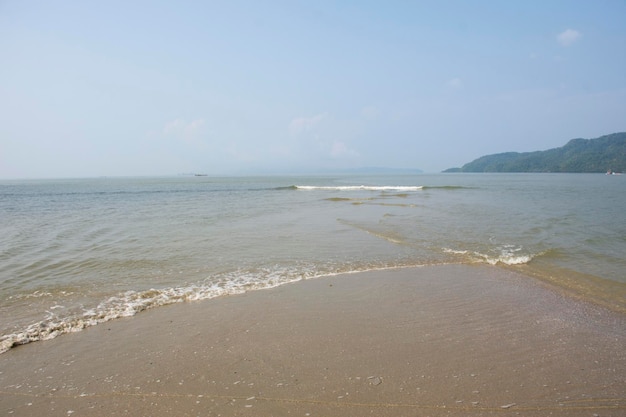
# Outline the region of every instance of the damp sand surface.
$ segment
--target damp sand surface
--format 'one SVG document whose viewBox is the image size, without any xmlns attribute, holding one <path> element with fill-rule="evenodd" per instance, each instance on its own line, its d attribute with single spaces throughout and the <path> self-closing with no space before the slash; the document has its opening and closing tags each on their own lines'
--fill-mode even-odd
<svg viewBox="0 0 626 417">
<path fill-rule="evenodd" d="M 532 416 L 624 416 L 626 411 L 626 317 L 565 296 L 524 275 L 490 266 L 447 265 L 365 272 L 302 281 L 272 289 L 204 301 L 163 307 L 47 341 L 20 346 L 0 356 L 0 414 L 20 416 L 106 416 L 110 415 L 193 416 L 471 416 L 511 415 Z"/>
</svg>

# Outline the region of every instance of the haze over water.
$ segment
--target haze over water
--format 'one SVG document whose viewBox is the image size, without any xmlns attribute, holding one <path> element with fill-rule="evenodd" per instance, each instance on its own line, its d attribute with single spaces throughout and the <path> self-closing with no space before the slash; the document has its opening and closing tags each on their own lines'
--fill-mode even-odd
<svg viewBox="0 0 626 417">
<path fill-rule="evenodd" d="M 451 263 L 471 264 L 480 263 L 509 268 L 577 290 L 577 295 L 625 311 L 622 295 L 626 286 L 626 177 L 591 174 L 441 174 L 421 175 L 254 177 L 219 178 L 186 176 L 154 178 L 116 178 L 0 181 L 0 352 L 14 345 L 48 338 L 161 305 L 217 297 L 325 275 L 373 269 Z"/>
</svg>

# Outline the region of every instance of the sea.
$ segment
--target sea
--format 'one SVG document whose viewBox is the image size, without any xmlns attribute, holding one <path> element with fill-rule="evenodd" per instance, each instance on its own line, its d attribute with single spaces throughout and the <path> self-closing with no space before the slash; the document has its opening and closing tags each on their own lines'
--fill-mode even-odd
<svg viewBox="0 0 626 417">
<path fill-rule="evenodd" d="M 362 271 L 449 264 L 484 265 L 488 268 L 511 269 L 580 299 L 626 313 L 626 176 L 597 174 L 446 174 L 378 175 L 353 174 L 294 176 L 232 177 L 191 176 L 22 180 L 0 180 L 0 353 L 15 346 L 48 339 L 169 304 L 185 302 L 210 302 L 212 298 L 271 288 L 301 280 Z"/>
</svg>

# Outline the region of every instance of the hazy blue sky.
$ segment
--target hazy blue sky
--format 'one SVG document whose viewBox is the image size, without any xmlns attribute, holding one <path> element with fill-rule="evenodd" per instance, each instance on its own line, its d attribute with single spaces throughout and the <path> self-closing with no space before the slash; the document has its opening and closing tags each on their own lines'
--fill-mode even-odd
<svg viewBox="0 0 626 417">
<path fill-rule="evenodd" d="M 72 1 L 0 0 L 0 178 L 29 177 L 72 177 L 114 175 L 163 175 L 194 172 L 220 174 L 332 169 L 371 166 L 420 169 L 434 173 L 490 153 L 539 150 L 561 146 L 574 137 L 592 138 L 626 129 L 626 1 L 364 1 Z"/>
</svg>

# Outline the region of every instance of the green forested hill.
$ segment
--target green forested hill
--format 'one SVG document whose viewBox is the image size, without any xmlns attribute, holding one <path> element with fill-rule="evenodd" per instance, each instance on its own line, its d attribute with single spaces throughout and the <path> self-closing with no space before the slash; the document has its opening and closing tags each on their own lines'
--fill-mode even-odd
<svg viewBox="0 0 626 417">
<path fill-rule="evenodd" d="M 626 171 L 626 131 L 603 136 L 595 139 L 572 139 L 562 147 L 541 151 L 520 153 L 510 152 L 484 156 L 466 164 L 460 168 L 451 168 L 443 172 L 563 172 L 588 173 L 613 171 L 620 172 Z"/>
</svg>

